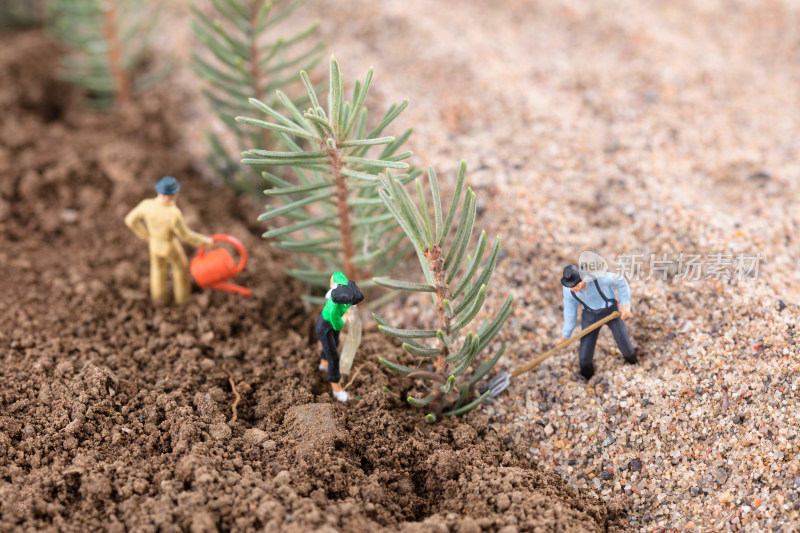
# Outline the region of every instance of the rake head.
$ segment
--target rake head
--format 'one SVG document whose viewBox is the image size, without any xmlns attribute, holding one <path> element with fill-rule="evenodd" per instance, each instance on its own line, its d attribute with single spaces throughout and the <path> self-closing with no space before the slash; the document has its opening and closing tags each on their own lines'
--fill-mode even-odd
<svg viewBox="0 0 800 533">
<path fill-rule="evenodd" d="M 481 395 L 489 390 L 489 397 L 493 398 L 497 396 L 507 389 L 510 385 L 511 375 L 507 372 L 502 372 L 502 373 L 490 379 L 487 384 L 480 388 Z"/>
</svg>

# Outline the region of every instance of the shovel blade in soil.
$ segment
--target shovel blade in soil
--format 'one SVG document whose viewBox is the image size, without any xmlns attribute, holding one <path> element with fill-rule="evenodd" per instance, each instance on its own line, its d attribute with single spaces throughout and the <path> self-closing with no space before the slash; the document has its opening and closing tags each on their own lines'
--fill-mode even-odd
<svg viewBox="0 0 800 533">
<path fill-rule="evenodd" d="M 353 305 L 350 309 L 348 316 L 348 328 L 347 335 L 344 341 L 339 364 L 340 374 L 347 375 L 350 373 L 356 352 L 361 342 L 362 336 L 362 324 L 357 306 Z"/>
</svg>

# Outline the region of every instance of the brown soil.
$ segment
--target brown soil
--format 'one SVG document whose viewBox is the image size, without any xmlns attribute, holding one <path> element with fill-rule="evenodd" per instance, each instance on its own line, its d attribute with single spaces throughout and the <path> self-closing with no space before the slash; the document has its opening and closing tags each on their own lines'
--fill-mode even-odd
<svg viewBox="0 0 800 533">
<path fill-rule="evenodd" d="M 134 531 L 221 530 L 316 531 L 620 531 L 622 509 L 610 509 L 589 492 L 574 492 L 556 474 L 540 472 L 489 426 L 489 419 L 479 414 L 429 425 L 402 401 L 412 383 L 387 375 L 374 361 L 388 351 L 400 359 L 398 348 L 372 330 L 367 330 L 351 392 L 361 397 L 345 406 L 333 401 L 323 374 L 316 370 L 318 348 L 312 333 L 313 315 L 296 298 L 303 287 L 282 274 L 287 260 L 262 242 L 254 208 L 225 189 L 204 182 L 193 160 L 179 147 L 180 97 L 157 92 L 107 115 L 82 111 L 71 88 L 50 80 L 56 51 L 40 34 L 22 34 L 0 40 L 0 264 L 3 274 L 0 308 L 2 363 L 0 375 L 0 531 L 31 529 Z M 151 192 L 153 182 L 165 173 L 177 176 L 185 187 L 180 203 L 190 227 L 200 231 L 234 233 L 251 251 L 251 263 L 236 281 L 253 289 L 253 298 L 198 290 L 187 307 L 153 307 L 147 296 L 147 251 L 121 223 L 125 212 Z M 224 368 L 232 372 L 242 397 L 236 422 L 229 423 L 234 396 Z"/>
</svg>

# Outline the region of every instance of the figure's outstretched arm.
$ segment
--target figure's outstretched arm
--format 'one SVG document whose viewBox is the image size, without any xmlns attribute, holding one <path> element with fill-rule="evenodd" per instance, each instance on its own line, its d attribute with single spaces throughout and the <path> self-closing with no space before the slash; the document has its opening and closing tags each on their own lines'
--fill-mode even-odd
<svg viewBox="0 0 800 533">
<path fill-rule="evenodd" d="M 208 244 L 212 242 L 210 238 L 202 234 L 190 230 L 186 225 L 182 215 L 177 214 L 173 223 L 173 230 L 175 234 L 180 240 L 189 244 L 195 247 L 199 247 Z"/>
<path fill-rule="evenodd" d="M 620 318 L 625 321 L 630 315 L 630 307 L 631 293 L 629 285 L 627 281 L 623 276 L 616 275 L 611 278 L 611 282 L 617 293 L 619 298 Z"/>
</svg>

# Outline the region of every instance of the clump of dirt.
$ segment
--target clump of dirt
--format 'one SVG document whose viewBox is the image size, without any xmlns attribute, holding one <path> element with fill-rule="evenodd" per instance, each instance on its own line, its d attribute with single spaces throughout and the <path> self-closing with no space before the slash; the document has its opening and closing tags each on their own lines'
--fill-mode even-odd
<svg viewBox="0 0 800 533">
<path fill-rule="evenodd" d="M 312 333 L 314 315 L 298 301 L 304 286 L 282 274 L 288 259 L 272 252 L 261 239 L 253 205 L 202 179 L 195 164 L 179 146 L 180 97 L 159 91 L 106 115 L 82 111 L 72 90 L 51 80 L 56 50 L 38 33 L 3 38 L 0 48 L 0 161 L 0 261 L 5 281 L 0 296 L 2 371 L 0 378 L 0 530 L 53 527 L 60 530 L 214 531 L 218 530 L 317 531 L 615 531 L 621 509 L 610 509 L 590 493 L 571 491 L 557 475 L 540 471 L 489 428 L 489 419 L 480 413 L 428 426 L 403 400 L 412 384 L 385 373 L 375 360 L 388 352 L 402 360 L 398 347 L 368 328 L 349 389 L 357 398 L 346 406 L 332 400 L 324 374 L 317 371 L 319 349 Z M 249 300 L 226 293 L 196 291 L 187 307 L 155 307 L 147 297 L 147 250 L 121 223 L 126 211 L 151 192 L 153 183 L 164 174 L 176 175 L 184 186 L 180 203 L 190 227 L 206 233 L 225 232 L 240 237 L 251 252 L 249 267 L 236 281 L 254 289 Z M 236 422 L 229 423 L 234 396 L 225 369 L 230 371 L 242 397 Z"/>
</svg>

